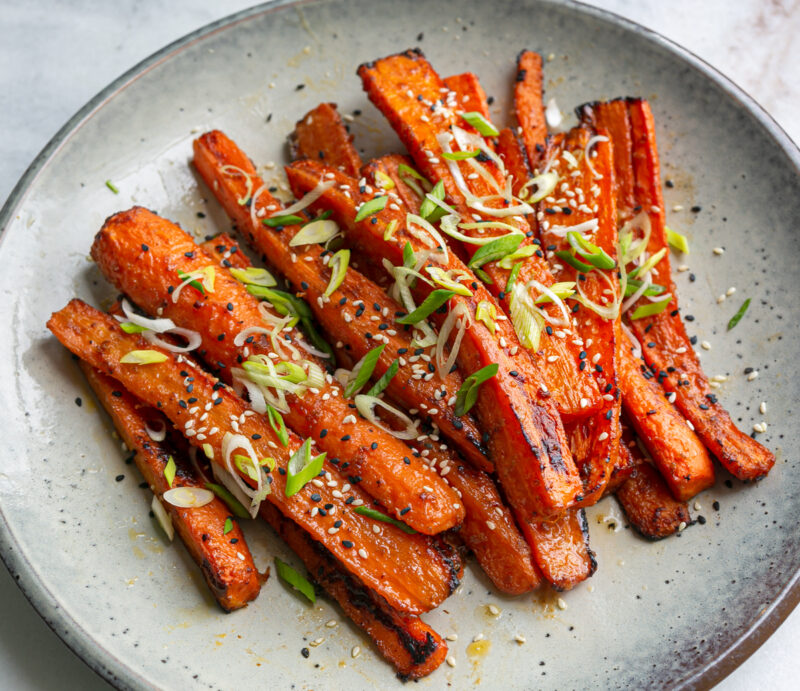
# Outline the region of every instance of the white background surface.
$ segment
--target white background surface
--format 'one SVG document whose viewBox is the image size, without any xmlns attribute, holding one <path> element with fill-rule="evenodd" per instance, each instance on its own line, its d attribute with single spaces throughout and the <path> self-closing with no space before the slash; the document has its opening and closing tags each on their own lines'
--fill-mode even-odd
<svg viewBox="0 0 800 691">
<path fill-rule="evenodd" d="M 109 82 L 164 45 L 201 26 L 252 4 L 247 0 L 219 0 L 200 3 L 189 0 L 69 0 L 0 0 L 0 124 L 0 201 L 5 199 L 28 165 L 64 122 Z M 699 55 L 751 94 L 769 112 L 797 143 L 800 137 L 800 0 L 715 0 L 700 2 L 689 0 L 595 0 L 590 3 L 616 12 L 664 35 Z M 22 595 L 4 568 L 0 565 L 0 688 L 24 691 L 66 689 L 106 689 L 111 688 L 83 664 L 48 629 Z M 722 691 L 769 688 L 777 691 L 798 687 L 796 672 L 800 670 L 800 613 L 798 609 L 750 659 L 716 688 Z"/>
</svg>

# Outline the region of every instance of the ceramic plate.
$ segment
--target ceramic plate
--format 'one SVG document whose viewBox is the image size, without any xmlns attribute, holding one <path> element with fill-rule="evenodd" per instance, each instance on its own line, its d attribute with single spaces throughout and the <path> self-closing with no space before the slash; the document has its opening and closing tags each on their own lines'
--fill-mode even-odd
<svg viewBox="0 0 800 691">
<path fill-rule="evenodd" d="M 335 100 L 345 114 L 363 110 L 351 126 L 365 157 L 400 145 L 362 93 L 354 71 L 360 62 L 419 44 L 442 75 L 473 69 L 495 100 L 495 121 L 506 123 L 516 54 L 526 46 L 546 55 L 547 91 L 565 110 L 585 101 L 631 94 L 650 98 L 655 112 L 666 188 L 669 224 L 690 236 L 689 271 L 676 275 L 684 313 L 696 315 L 688 330 L 713 347 L 700 353 L 708 375 L 728 375 L 719 397 L 744 430 L 763 420 L 769 428 L 761 437 L 779 459 L 768 479 L 748 488 L 720 472 L 717 486 L 698 497 L 694 515 L 706 518 L 677 537 L 649 544 L 628 530 L 612 498 L 588 512 L 600 569 L 590 582 L 563 596 L 567 609 L 555 607 L 555 595 L 501 597 L 472 566 L 458 592 L 427 619 L 441 634 L 458 634 L 450 649 L 457 666 L 443 666 L 419 687 L 570 688 L 712 684 L 739 663 L 781 622 L 798 598 L 800 483 L 795 456 L 800 430 L 793 422 L 800 391 L 790 367 L 800 354 L 796 285 L 800 285 L 796 227 L 800 212 L 800 156 L 789 140 L 751 100 L 701 62 L 654 34 L 614 17 L 579 5 L 521 0 L 510 2 L 381 0 L 268 4 L 211 26 L 166 48 L 111 85 L 68 123 L 29 169 L 2 213 L 0 340 L 0 435 L 0 542 L 3 558 L 34 605 L 65 642 L 111 682 L 125 688 L 392 688 L 400 684 L 366 639 L 327 601 L 308 607 L 272 578 L 247 610 L 224 616 L 211 600 L 183 547 L 166 545 L 148 514 L 150 499 L 70 358 L 45 328 L 45 320 L 74 294 L 100 305 L 112 293 L 87 257 L 92 238 L 108 214 L 141 203 L 203 236 L 230 226 L 188 167 L 192 136 L 211 127 L 227 131 L 259 164 L 284 161 L 284 139 L 299 116 L 322 100 Z M 268 530 L 253 525 L 248 537 L 260 567 L 276 555 L 293 559 Z M 746 297 L 753 298 L 750 310 L 734 332 L 726 332 L 726 323 Z M 479 632 L 489 642 L 478 651 L 468 645 Z M 299 651 L 317 639 L 324 639 L 305 660 Z M 721 305 L 716 298 L 731 286 L 738 291 Z"/>
</svg>

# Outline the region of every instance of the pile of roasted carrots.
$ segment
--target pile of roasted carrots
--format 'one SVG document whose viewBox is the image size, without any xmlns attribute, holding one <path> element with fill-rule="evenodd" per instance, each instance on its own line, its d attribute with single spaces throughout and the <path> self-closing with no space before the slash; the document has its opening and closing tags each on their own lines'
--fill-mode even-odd
<svg viewBox="0 0 800 691">
<path fill-rule="evenodd" d="M 671 274 L 653 116 L 643 99 L 623 99 L 580 106 L 578 127 L 549 135 L 542 100 L 542 61 L 535 52 L 521 53 L 514 88 L 517 130 L 493 126 L 486 96 L 473 73 L 441 78 L 418 50 L 363 64 L 358 71 L 367 95 L 398 134 L 407 151 L 363 163 L 334 105 L 324 102 L 301 119 L 289 139 L 294 161 L 285 169 L 296 203 L 280 203 L 244 152 L 221 131 L 207 132 L 194 142 L 194 166 L 259 261 L 254 264 L 226 234 L 200 244 L 178 226 L 139 206 L 110 217 L 95 238 L 91 257 L 124 298 L 107 314 L 75 298 L 47 322 L 54 335 L 73 352 L 154 493 L 152 510 L 170 536 L 177 531 L 224 610 L 233 611 L 257 597 L 262 582 L 237 521 L 261 515 L 303 560 L 311 580 L 334 599 L 406 679 L 427 675 L 446 659 L 447 643 L 418 617 L 441 604 L 458 586 L 468 550 L 500 591 L 520 596 L 545 582 L 566 590 L 591 576 L 597 565 L 589 544 L 584 508 L 615 492 L 631 524 L 650 539 L 667 537 L 691 523 L 687 501 L 714 482 L 713 456 L 736 478 L 755 481 L 773 466 L 774 455 L 735 427 L 711 390 L 684 329 Z M 315 586 L 289 565 L 278 563 L 278 574 L 312 600 Z"/>
</svg>

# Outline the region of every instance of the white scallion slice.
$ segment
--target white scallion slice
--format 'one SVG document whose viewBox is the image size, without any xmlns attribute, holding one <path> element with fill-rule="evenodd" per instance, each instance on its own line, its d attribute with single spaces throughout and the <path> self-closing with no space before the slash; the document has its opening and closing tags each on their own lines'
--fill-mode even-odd
<svg viewBox="0 0 800 691">
<path fill-rule="evenodd" d="M 472 325 L 472 316 L 465 302 L 458 302 L 454 308 L 449 312 L 439 331 L 435 353 L 438 371 L 440 378 L 444 379 L 450 371 L 457 358 L 466 329 Z M 451 333 L 456 327 L 456 333 L 449 355 L 445 359 L 445 349 Z"/>
<path fill-rule="evenodd" d="M 285 216 L 294 215 L 305 209 L 316 201 L 328 190 L 336 184 L 335 180 L 327 180 L 325 181 L 320 181 L 315 187 L 294 204 L 282 210 L 279 215 Z"/>
<path fill-rule="evenodd" d="M 253 189 L 253 181 L 250 174 L 238 167 L 233 165 L 226 165 L 221 168 L 221 172 L 228 174 L 237 173 L 245 178 L 246 186 L 246 191 L 245 196 L 237 199 L 237 203 L 241 206 L 245 205 L 251 200 Z"/>
<path fill-rule="evenodd" d="M 243 269 L 232 267 L 228 270 L 236 280 L 246 285 L 250 284 L 268 287 L 272 287 L 277 285 L 277 281 L 266 269 L 255 267 L 250 267 Z"/>
<path fill-rule="evenodd" d="M 206 505 L 213 501 L 215 494 L 207 489 L 196 487 L 185 487 L 173 488 L 165 492 L 162 496 L 163 500 L 172 505 L 181 508 L 198 508 Z"/>
<path fill-rule="evenodd" d="M 144 328 L 144 329 L 158 333 L 162 333 L 176 327 L 176 324 L 170 319 L 165 318 L 151 319 L 138 314 L 134 310 L 127 298 L 123 298 L 121 305 L 127 321 Z M 123 321 L 121 318 L 117 317 L 118 320 Z"/>
<path fill-rule="evenodd" d="M 559 180 L 558 174 L 553 172 L 547 172 L 536 176 L 530 180 L 527 181 L 520 192 L 520 196 L 523 200 L 532 204 L 540 202 L 552 193 L 555 189 Z M 528 196 L 527 190 L 533 186 L 537 190 Z M 524 189 L 527 194 L 522 194 Z"/>
<path fill-rule="evenodd" d="M 156 426 L 154 428 L 148 420 L 145 424 L 145 430 L 151 440 L 157 442 L 165 441 L 166 436 L 167 426 L 164 420 L 155 420 L 154 422 Z"/>
<path fill-rule="evenodd" d="M 430 275 L 435 283 L 440 286 L 457 294 L 465 296 L 471 296 L 472 292 L 463 284 L 456 280 L 453 272 L 458 270 L 445 271 L 439 267 L 427 266 L 426 270 Z"/>
<path fill-rule="evenodd" d="M 184 353 L 192 351 L 198 348 L 202 343 L 202 336 L 197 332 L 192 330 L 179 327 L 175 327 L 164 332 L 165 335 L 175 335 L 184 338 L 187 342 L 185 346 L 179 346 L 160 338 L 158 334 L 150 331 L 143 332 L 143 337 L 150 343 L 157 346 L 174 353 Z"/>
<path fill-rule="evenodd" d="M 608 142 L 609 138 L 602 135 L 595 135 L 589 139 L 584 149 L 584 157 L 587 166 L 590 170 L 594 178 L 598 179 L 602 179 L 603 175 L 596 171 L 591 162 L 591 155 L 593 147 L 600 142 Z"/>
<path fill-rule="evenodd" d="M 170 541 L 171 542 L 174 538 L 174 529 L 171 517 L 167 512 L 163 505 L 157 496 L 154 495 L 151 504 L 151 509 L 158 523 Z"/>
<path fill-rule="evenodd" d="M 374 396 L 360 394 L 355 397 L 354 402 L 361 415 L 368 421 L 384 431 L 399 439 L 407 440 L 414 439 L 420 434 L 415 422 L 404 413 L 381 399 Z M 405 425 L 405 429 L 398 430 L 385 426 L 376 414 L 375 408 L 382 408 L 389 412 Z"/>
</svg>

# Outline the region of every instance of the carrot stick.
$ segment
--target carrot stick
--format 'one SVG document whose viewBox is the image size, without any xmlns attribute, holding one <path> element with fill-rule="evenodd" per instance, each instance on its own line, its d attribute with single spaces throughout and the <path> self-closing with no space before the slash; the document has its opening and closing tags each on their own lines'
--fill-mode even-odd
<svg viewBox="0 0 800 691">
<path fill-rule="evenodd" d="M 179 227 L 145 209 L 135 208 L 112 216 L 97 235 L 92 248 L 92 255 L 105 276 L 136 303 L 151 314 L 158 313 L 201 335 L 203 358 L 229 383 L 242 362 L 255 355 L 278 356 L 274 361 L 316 362 L 311 355 L 292 346 L 300 340 L 296 332 L 280 331 L 282 342 L 272 342 L 266 333 L 255 332 L 247 336 L 245 329 L 264 326 L 258 300 L 225 271 L 216 271 L 213 290 L 202 295 L 189 285 L 178 294 L 173 293 L 180 280 L 178 272 L 188 274 L 213 265 L 213 260 Z M 398 517 L 420 532 L 435 534 L 459 524 L 463 518 L 463 510 L 455 493 L 411 455 L 408 447 L 392 435 L 356 416 L 337 381 L 330 378 L 303 395 L 287 394 L 286 424 L 301 435 L 313 438 L 325 452 L 347 464 L 349 477 L 358 477 L 362 487 Z M 244 332 L 250 342 L 238 336 Z"/>
<path fill-rule="evenodd" d="M 476 415 L 489 439 L 490 457 L 494 460 L 501 483 L 512 506 L 524 516 L 551 516 L 562 511 L 574 500 L 580 485 L 558 414 L 550 399 L 539 395 L 539 391 L 530 384 L 539 381 L 538 371 L 519 348 L 514 331 L 506 320 L 497 320 L 493 334 L 485 323 L 476 320 L 465 329 L 457 360 L 460 371 L 470 373 L 495 362 L 499 365 L 499 373 L 481 385 L 476 406 Z M 355 222 L 356 202 L 363 200 L 353 191 L 352 178 L 310 161 L 303 161 L 286 168 L 290 184 L 298 197 L 316 186 L 323 179 L 337 183 L 325 190 L 314 205 L 332 211 L 333 216 L 346 231 L 350 240 L 371 256 L 385 258 L 395 266 L 403 264 L 403 249 L 407 242 L 416 253 L 430 249 L 421 239 L 406 230 L 404 212 L 387 206 L 370 218 Z M 450 300 L 451 309 L 461 302 L 469 314 L 475 314 L 478 302 L 494 303 L 480 280 L 467 280 L 472 296 L 454 295 Z M 434 265 L 444 270 L 455 270 L 469 276 L 471 271 L 449 251 L 447 261 Z M 418 298 L 422 298 L 433 288 L 422 281 L 417 281 Z M 396 220 L 395 231 L 384 241 L 385 228 Z M 446 316 L 435 311 L 430 317 L 442 321 Z"/>
<path fill-rule="evenodd" d="M 293 158 L 311 158 L 322 161 L 329 165 L 339 168 L 350 175 L 357 176 L 362 165 L 360 157 L 352 143 L 353 138 L 344 125 L 335 104 L 331 103 L 321 103 L 298 121 L 293 132 L 289 138 L 290 147 Z"/>
<path fill-rule="evenodd" d="M 403 205 L 409 213 L 417 214 L 426 192 L 430 191 L 430 184 L 416 178 L 400 166 L 414 170 L 414 162 L 407 156 L 399 154 L 388 154 L 372 160 L 362 167 L 361 174 L 378 187 L 391 191 L 398 196 Z M 383 176 L 390 178 L 395 187 L 387 187 Z"/>
<path fill-rule="evenodd" d="M 684 502 L 675 499 L 660 474 L 650 463 L 645 460 L 632 437 L 628 437 L 628 443 L 622 443 L 623 453 L 630 454 L 636 466 L 632 476 L 617 490 L 616 495 L 631 525 L 646 538 L 653 540 L 661 539 L 682 530 L 681 526 L 686 527 L 691 521 L 688 505 Z"/>
<path fill-rule="evenodd" d="M 163 499 L 163 493 L 174 487 L 205 488 L 205 481 L 179 448 L 185 446 L 183 438 L 176 444 L 172 434 L 166 441 L 155 441 L 146 430 L 170 429 L 171 425 L 161 413 L 144 405 L 113 379 L 81 361 L 80 366 L 99 402 L 111 418 L 115 428 L 129 449 L 135 451 L 134 462 L 170 517 L 174 528 L 202 572 L 207 585 L 220 606 L 227 612 L 244 607 L 260 593 L 260 580 L 251 554 L 238 523 L 234 520 L 226 534 L 226 522 L 233 518 L 228 507 L 218 497 L 202 507 L 180 508 Z M 164 471 L 171 457 L 176 467 L 174 479 L 170 485 Z"/>
<path fill-rule="evenodd" d="M 497 152 L 503 160 L 507 170 L 513 181 L 512 190 L 514 195 L 519 196 L 523 187 L 531 177 L 527 162 L 520 143 L 513 131 L 509 127 L 500 131 L 496 147 Z M 535 220 L 535 217 L 529 216 L 528 221 Z"/>
<path fill-rule="evenodd" d="M 233 166 L 249 175 L 253 189 L 260 189 L 262 182 L 246 155 L 222 132 L 210 132 L 195 141 L 195 166 L 252 247 L 296 289 L 305 297 L 314 316 L 333 342 L 340 342 L 353 360 L 358 361 L 369 351 L 382 343 L 385 347 L 374 371 L 375 379 L 384 375 L 395 360 L 399 363 L 398 373 L 387 386 L 387 393 L 406 408 L 419 410 L 424 420 L 433 421 L 463 456 L 477 467 L 491 470 L 481 433 L 471 415 L 456 417 L 448 398 L 442 399 L 441 390 L 458 392 L 464 378 L 457 372 L 430 378 L 414 377 L 411 342 L 413 334 L 395 321 L 400 305 L 386 295 L 384 291 L 353 268 L 348 269 L 340 286 L 328 299 L 324 295 L 330 280 L 331 270 L 325 260 L 325 253 L 319 245 L 289 247 L 289 241 L 300 228 L 288 226 L 279 233 L 260 222 L 253 223 L 250 209 L 238 203 L 247 188 L 244 176 L 226 172 Z M 260 195 L 253 203 L 257 212 L 278 204 L 267 192 Z M 369 312 L 361 318 L 357 318 L 359 300 Z M 373 337 L 381 323 L 387 325 L 379 334 L 382 341 L 376 342 Z M 435 416 L 426 415 L 428 410 L 437 410 Z M 369 318 L 380 314 L 379 323 Z"/>
<path fill-rule="evenodd" d="M 288 458 L 300 447 L 300 438 L 289 432 L 287 448 L 262 416 L 252 414 L 249 406 L 230 389 L 186 358 L 149 343 L 142 335 L 125 333 L 115 319 L 76 299 L 48 320 L 48 327 L 69 350 L 95 368 L 119 381 L 127 390 L 147 404 L 157 408 L 178 428 L 184 431 L 190 443 L 206 452 L 218 469 L 229 472 L 234 467 L 222 451 L 250 450 L 237 445 L 249 441 L 255 459 L 272 458 L 278 468 L 268 474 L 270 491 L 266 499 L 333 553 L 343 566 L 402 612 L 419 613 L 437 607 L 459 583 L 460 563 L 454 552 L 438 541 L 420 534 L 409 535 L 391 524 L 382 524 L 378 533 L 373 532 L 374 521 L 354 513 L 352 507 L 368 503 L 372 499 L 357 485 L 352 485 L 336 465 L 327 460 L 323 464 L 326 481 L 310 482 L 290 498 L 285 495 Z M 155 351 L 165 358 L 162 362 L 144 365 L 122 363 L 121 359 L 135 350 Z M 327 504 L 336 509 L 322 514 L 319 509 Z M 312 443 L 311 454 L 320 453 Z M 405 565 L 401 571 L 396 568 L 397 562 Z"/>
<path fill-rule="evenodd" d="M 454 95 L 445 101 L 446 108 L 436 110 L 432 119 L 430 105 L 440 99 L 445 84 L 419 51 L 407 51 L 360 66 L 359 74 L 370 99 L 387 118 L 405 145 L 421 173 L 432 182 L 443 182 L 447 201 L 464 218 L 473 221 L 475 216 L 485 220 L 496 221 L 492 214 L 485 212 L 474 200 L 498 194 L 504 187 L 504 177 L 493 161 L 481 162 L 473 158 L 461 162 L 444 159 L 443 138 L 448 138 L 453 127 L 459 127 L 468 134 L 477 132 L 459 115 Z M 602 400 L 591 375 L 578 369 L 577 349 L 569 338 L 561 338 L 545 332 L 541 336 L 540 353 L 536 355 L 538 366 L 544 370 L 548 389 L 556 396 L 562 415 L 581 417 L 596 411 Z M 545 286 L 551 285 L 554 281 L 541 252 L 523 259 L 517 280 L 518 290 L 534 281 Z M 505 290 L 511 272 L 492 261 L 481 267 L 490 278 L 489 290 L 494 294 L 507 314 L 512 311 L 511 302 L 516 293 Z M 525 235 L 521 248 L 532 244 L 530 227 L 521 214 L 502 218 L 505 222 L 515 227 Z M 474 244 L 452 241 L 464 257 L 471 257 L 478 248 Z M 464 229 L 464 233 L 475 237 L 486 236 L 483 228 Z M 555 320 L 559 319 L 559 311 L 551 306 L 545 308 Z M 485 139 L 485 146 L 493 150 L 493 142 Z M 569 328 L 563 327 L 558 330 L 568 337 Z M 461 172 L 458 181 L 455 169 Z M 486 176 L 476 173 L 480 168 Z M 408 98 L 409 91 L 416 97 Z"/>
<path fill-rule="evenodd" d="M 447 88 L 454 92 L 457 96 L 458 109 L 467 112 L 480 112 L 485 118 L 490 120 L 489 105 L 485 92 L 477 76 L 471 72 L 464 73 L 450 76 L 444 78 L 444 82 Z"/>
<path fill-rule="evenodd" d="M 543 85 L 542 60 L 539 54 L 529 50 L 522 50 L 517 59 L 517 72 L 514 87 L 514 96 L 516 117 L 522 130 L 522 136 L 531 169 L 539 168 L 544 150 L 547 130 L 543 102 Z"/>
</svg>

